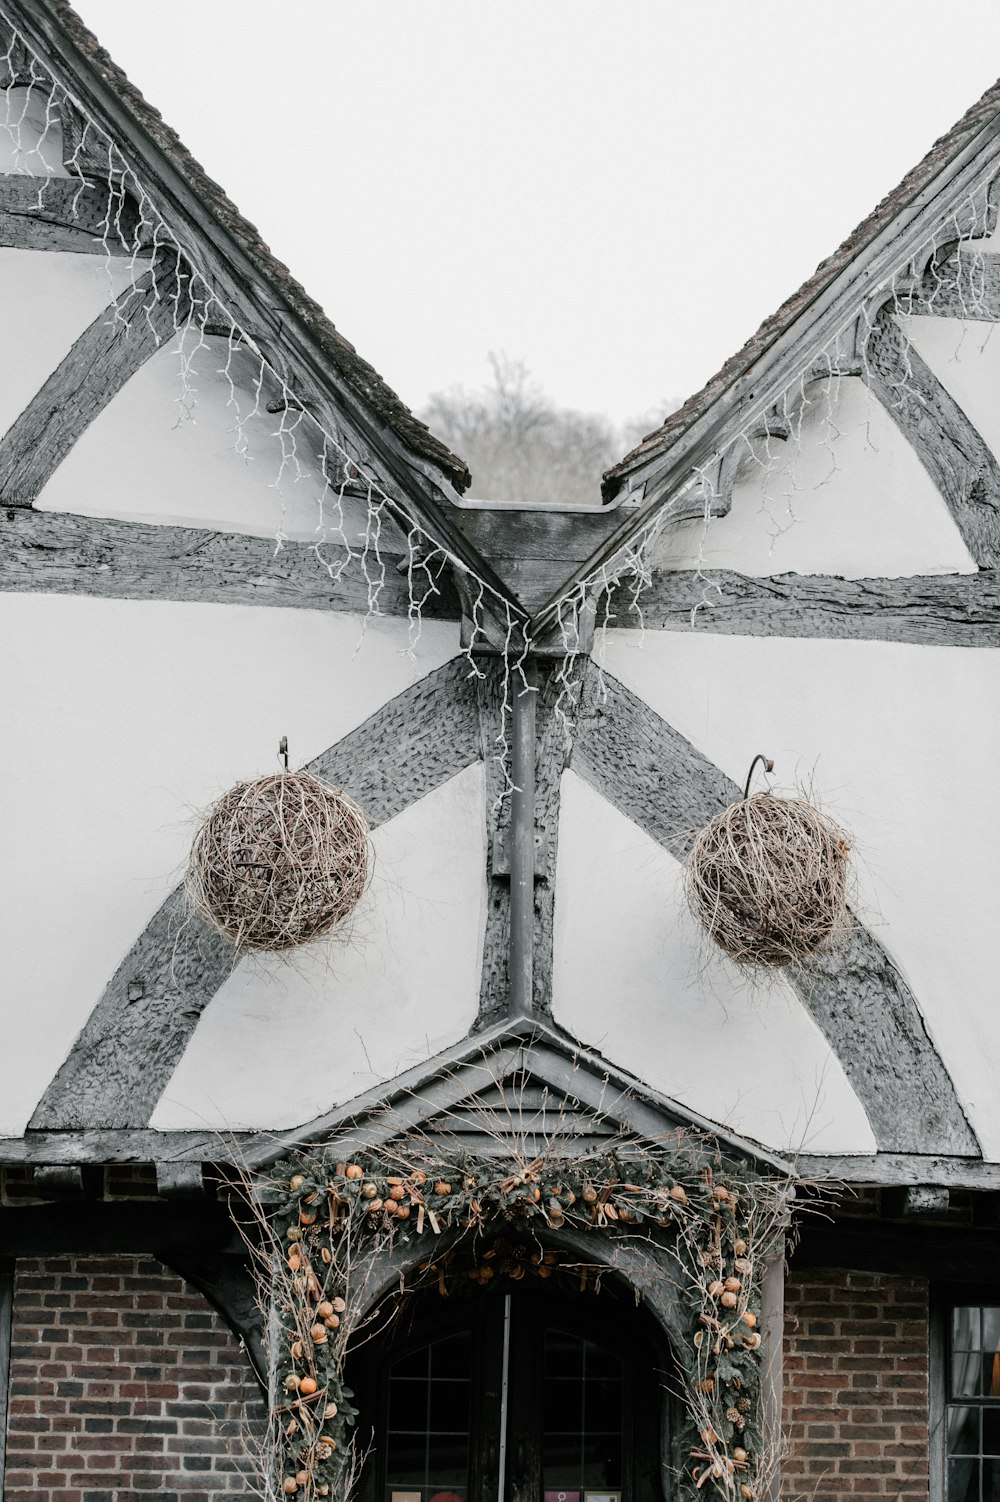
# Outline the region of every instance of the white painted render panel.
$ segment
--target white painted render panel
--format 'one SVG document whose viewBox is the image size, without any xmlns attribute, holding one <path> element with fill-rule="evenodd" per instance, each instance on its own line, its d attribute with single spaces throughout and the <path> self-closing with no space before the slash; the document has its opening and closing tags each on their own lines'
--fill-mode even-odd
<svg viewBox="0 0 1000 1502">
<path fill-rule="evenodd" d="M 863 1154 L 877 1147 L 867 1118 L 834 1053 L 794 992 L 776 975 L 751 987 L 725 958 L 709 953 L 683 904 L 680 863 L 571 771 L 563 775 L 556 896 L 553 1004 L 555 1019 L 584 1042 L 690 1109 L 775 1149 Z"/>
<path fill-rule="evenodd" d="M 756 752 L 773 756 L 781 783 L 813 785 L 828 810 L 853 831 L 858 846 L 859 914 L 904 973 L 986 1155 L 1000 1160 L 1000 1009 L 997 1005 L 996 916 L 1000 877 L 1000 792 L 995 765 L 1000 736 L 1000 651 L 881 643 L 655 633 L 612 632 L 607 645 L 606 666 L 740 785 Z"/>
<path fill-rule="evenodd" d="M 0 384 L 0 434 L 7 431 L 91 322 L 116 298 L 132 279 L 126 262 L 88 254 L 0 248 L 0 325 L 5 373 Z"/>
<path fill-rule="evenodd" d="M 281 395 L 278 386 L 269 380 L 258 396 L 259 361 L 237 345 L 231 353 L 226 339 L 211 337 L 198 346 L 189 334 L 185 346 L 175 337 L 148 359 L 85 431 L 40 494 L 39 509 L 206 528 L 311 542 L 339 537 L 335 496 L 323 486 L 316 429 L 300 412 L 266 412 L 267 403 Z M 366 505 L 348 500 L 343 503 L 353 537 L 365 527 Z M 225 372 L 228 363 L 233 389 Z"/>
<path fill-rule="evenodd" d="M 788 572 L 830 574 L 851 578 L 975 572 L 975 564 L 926 470 L 885 410 L 858 378 L 811 383 L 803 410 L 792 410 L 793 436 L 787 440 L 771 437 L 743 447 L 729 515 L 667 527 L 654 547 L 654 567 L 728 569 L 757 577 Z"/>
<path fill-rule="evenodd" d="M 897 321 L 920 355 L 973 424 L 995 456 L 1000 457 L 1000 405 L 996 399 L 1000 377 L 1000 332 L 995 324 L 929 316 L 899 316 Z"/>
<path fill-rule="evenodd" d="M 310 946 L 294 956 L 244 959 L 207 1008 L 150 1122 L 157 1129 L 277 1129 L 300 1125 L 399 1073 L 463 1037 L 475 1021 L 479 996 L 486 903 L 484 786 L 481 762 L 477 762 L 375 832 L 376 862 L 374 880 L 352 923 L 349 943 Z"/>
<path fill-rule="evenodd" d="M 0 638 L 8 648 L 0 661 L 0 687 L 8 774 L 3 783 L 0 827 L 7 871 L 18 874 L 6 883 L 2 955 L 3 1045 L 0 1049 L 0 1135 L 19 1133 L 124 955 L 180 877 L 199 812 L 233 782 L 275 769 L 279 736 L 288 734 L 293 766 L 315 757 L 416 679 L 450 658 L 458 649 L 458 627 L 428 622 L 418 647 L 416 668 L 405 658 L 406 621 L 372 620 L 359 651 L 362 623 L 356 616 L 314 611 L 0 594 Z"/>
</svg>

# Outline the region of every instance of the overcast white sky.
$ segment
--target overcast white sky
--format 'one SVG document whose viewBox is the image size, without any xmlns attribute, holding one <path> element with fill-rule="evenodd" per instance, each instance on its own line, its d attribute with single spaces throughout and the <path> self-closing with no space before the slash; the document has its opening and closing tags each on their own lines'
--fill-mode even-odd
<svg viewBox="0 0 1000 1502">
<path fill-rule="evenodd" d="M 440 388 L 485 382 L 490 348 L 523 360 L 558 402 L 624 419 L 695 391 L 1000 74 L 1000 3 L 989 0 L 836 0 L 376 0 L 76 0 L 82 17 L 346 335 L 412 407 Z"/>
</svg>

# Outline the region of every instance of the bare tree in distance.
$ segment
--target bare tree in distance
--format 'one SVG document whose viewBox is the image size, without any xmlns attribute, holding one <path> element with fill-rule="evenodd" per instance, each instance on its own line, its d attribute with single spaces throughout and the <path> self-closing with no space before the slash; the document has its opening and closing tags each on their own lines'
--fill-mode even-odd
<svg viewBox="0 0 1000 1502">
<path fill-rule="evenodd" d="M 421 415 L 435 433 L 467 461 L 473 477 L 470 495 L 482 500 L 551 505 L 601 505 L 600 482 L 603 474 L 680 405 L 676 400 L 665 400 L 660 406 L 620 426 L 604 416 L 558 407 L 532 378 L 524 362 L 491 351 L 492 382 L 477 392 L 458 386 L 433 394 Z"/>
</svg>

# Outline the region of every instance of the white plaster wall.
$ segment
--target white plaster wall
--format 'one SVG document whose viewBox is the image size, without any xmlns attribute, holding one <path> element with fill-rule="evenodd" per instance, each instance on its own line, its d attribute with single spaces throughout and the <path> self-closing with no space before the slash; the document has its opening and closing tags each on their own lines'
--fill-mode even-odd
<svg viewBox="0 0 1000 1502">
<path fill-rule="evenodd" d="M 317 448 L 317 429 L 298 413 L 267 413 L 265 404 L 280 393 L 270 379 L 257 399 L 258 360 L 241 348 L 230 354 L 227 340 L 211 336 L 202 344 L 190 335 L 171 339 L 144 364 L 86 430 L 40 494 L 38 509 L 192 526 L 314 542 L 325 532 L 331 542 L 340 536 L 333 498 L 325 491 Z M 347 500 L 344 505 L 350 536 L 364 535 L 367 506 Z M 228 361 L 236 395 L 224 373 Z M 241 438 L 235 402 L 243 425 Z"/>
<path fill-rule="evenodd" d="M 794 640 L 660 633 L 611 632 L 607 644 L 606 666 L 741 786 L 754 754 L 774 756 L 779 783 L 812 785 L 830 811 L 854 832 L 858 852 L 859 912 L 905 975 L 986 1154 L 1000 1159 L 1000 1009 L 997 1005 L 996 912 L 1000 880 L 1000 793 L 995 764 L 1000 735 L 1000 651 L 864 642 Z"/>
<path fill-rule="evenodd" d="M 376 876 L 351 925 L 349 941 L 312 946 L 290 958 L 244 959 L 207 1008 L 153 1116 L 150 1125 L 163 1129 L 285 1128 L 300 1125 L 441 1050 L 467 1034 L 477 1014 L 485 917 L 485 811 L 482 766 L 477 762 L 375 832 Z"/>
<path fill-rule="evenodd" d="M 26 173 L 37 176 L 69 176 L 63 164 L 63 133 L 61 121 L 49 102 L 49 92 L 46 84 L 37 84 L 30 87 L 20 86 L 0 91 L 0 173 Z"/>
<path fill-rule="evenodd" d="M 19 1134 L 122 958 L 179 878 L 199 813 L 230 783 L 276 768 L 278 740 L 288 734 L 293 766 L 311 760 L 417 678 L 449 659 L 458 650 L 458 627 L 428 622 L 418 646 L 416 668 L 405 658 L 406 622 L 372 620 L 359 650 L 363 624 L 354 616 L 298 610 L 0 594 L 0 685 L 7 767 L 0 813 L 6 880 L 2 951 L 3 1045 L 0 1049 L 0 1134 Z"/>
<path fill-rule="evenodd" d="M 4 374 L 0 387 L 0 433 L 6 432 L 90 323 L 119 295 L 132 278 L 126 263 L 88 254 L 0 248 L 0 327 L 2 331 Z"/>
<path fill-rule="evenodd" d="M 772 976 L 751 987 L 724 957 L 709 954 L 684 906 L 681 863 L 570 771 L 562 780 L 556 900 L 553 1003 L 555 1019 L 590 1046 L 692 1110 L 776 1149 L 846 1153 L 874 1151 L 875 1143 L 866 1116 L 835 1055 L 797 997 L 780 977 Z"/>
<path fill-rule="evenodd" d="M 1000 378 L 1000 332 L 995 324 L 929 316 L 900 316 L 897 321 L 920 355 L 980 433 L 996 457 L 1000 455 L 1000 407 L 996 395 Z"/>
<path fill-rule="evenodd" d="M 890 417 L 858 378 L 812 382 L 792 438 L 760 440 L 741 459 L 728 515 L 666 528 L 653 552 L 654 567 L 728 569 L 757 577 L 789 572 L 831 574 L 851 578 L 975 572 L 975 564 L 925 469 Z"/>
</svg>

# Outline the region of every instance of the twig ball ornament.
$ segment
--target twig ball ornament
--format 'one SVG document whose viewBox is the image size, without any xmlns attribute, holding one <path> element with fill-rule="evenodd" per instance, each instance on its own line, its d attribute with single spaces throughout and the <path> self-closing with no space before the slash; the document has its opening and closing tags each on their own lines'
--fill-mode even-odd
<svg viewBox="0 0 1000 1502">
<path fill-rule="evenodd" d="M 686 864 L 686 890 L 689 906 L 712 940 L 741 965 L 775 967 L 802 962 L 833 947 L 849 928 L 848 898 L 851 842 L 846 832 L 805 798 L 759 792 L 733 804 L 698 834 Z"/>
<path fill-rule="evenodd" d="M 341 790 L 332 788 L 310 773 L 286 771 L 234 786 L 211 808 L 194 841 L 188 866 L 187 887 L 193 907 L 238 948 L 274 952 L 286 950 L 324 935 L 353 911 L 367 887 L 370 863 L 369 828 L 363 811 Z"/>
</svg>

